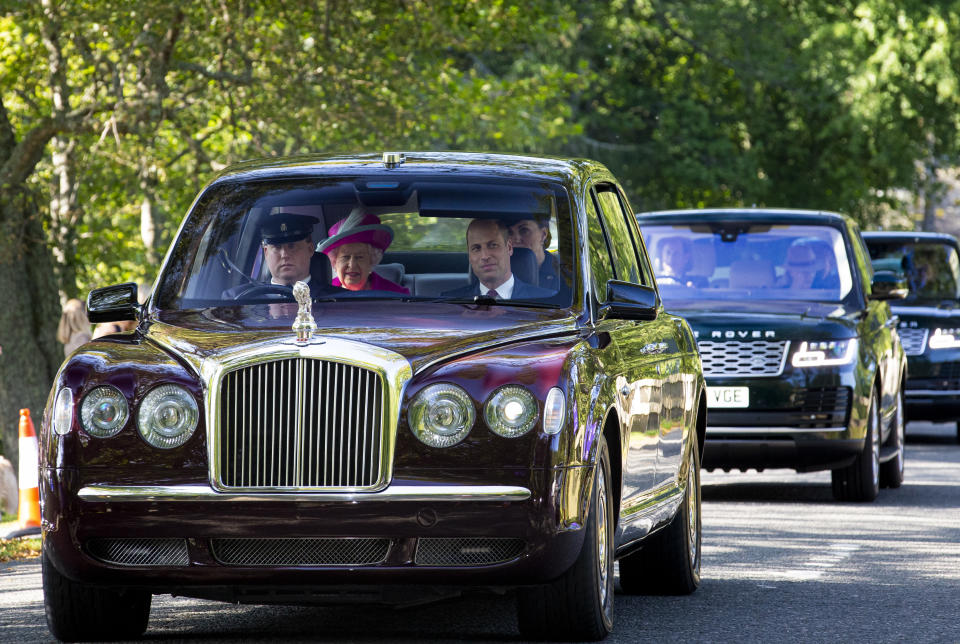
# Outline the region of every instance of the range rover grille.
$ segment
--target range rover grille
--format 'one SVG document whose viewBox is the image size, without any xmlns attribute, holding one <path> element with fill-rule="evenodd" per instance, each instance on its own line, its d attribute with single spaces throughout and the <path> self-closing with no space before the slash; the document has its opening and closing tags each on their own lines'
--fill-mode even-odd
<svg viewBox="0 0 960 644">
<path fill-rule="evenodd" d="M 220 386 L 219 483 L 226 488 L 257 489 L 369 489 L 377 486 L 381 476 L 384 390 L 382 380 L 376 372 L 359 367 L 319 359 L 291 358 L 253 365 L 226 374 Z"/>
<path fill-rule="evenodd" d="M 759 376 L 777 376 L 782 373 L 789 341 L 716 341 L 702 340 L 698 342 L 703 365 L 704 377 L 723 377 L 738 376 L 742 377 Z"/>
<path fill-rule="evenodd" d="M 922 355 L 925 349 L 929 330 L 916 328 L 900 328 L 898 331 L 904 351 L 907 356 L 911 356 Z"/>
</svg>

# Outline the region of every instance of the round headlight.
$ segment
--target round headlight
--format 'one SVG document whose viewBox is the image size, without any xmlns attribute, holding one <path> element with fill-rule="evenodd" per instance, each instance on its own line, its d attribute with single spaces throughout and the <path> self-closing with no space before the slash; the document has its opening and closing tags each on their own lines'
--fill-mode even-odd
<svg viewBox="0 0 960 644">
<path fill-rule="evenodd" d="M 538 408 L 536 400 L 530 392 L 524 388 L 516 385 L 506 385 L 495 391 L 486 404 L 484 412 L 486 422 L 489 428 L 496 434 L 509 438 L 518 437 L 528 432 L 536 422 L 538 414 Z"/>
<path fill-rule="evenodd" d="M 454 445 L 459 442 L 468 434 L 474 423 L 475 415 L 473 403 L 468 394 L 460 387 L 450 384 L 435 384 L 427 387 L 417 394 L 410 406 L 408 414 L 408 421 L 412 431 L 423 443 L 435 447 L 446 447 Z"/>
<path fill-rule="evenodd" d="M 60 435 L 65 435 L 70 432 L 73 420 L 73 412 L 74 410 L 72 390 L 66 387 L 59 389 L 55 400 L 53 414 L 53 428 L 54 432 Z"/>
<path fill-rule="evenodd" d="M 154 389 L 147 394 L 140 405 L 138 415 L 138 431 L 149 444 L 159 448 L 172 448 L 180 446 L 188 440 L 197 426 L 199 415 L 198 407 L 192 395 L 181 387 L 173 385 L 163 385 Z"/>
<path fill-rule="evenodd" d="M 128 417 L 128 407 L 126 399 L 120 391 L 111 386 L 100 386 L 90 391 L 85 397 L 81 406 L 81 422 L 84 430 L 95 437 L 106 438 L 116 435 L 124 426 Z"/>
</svg>

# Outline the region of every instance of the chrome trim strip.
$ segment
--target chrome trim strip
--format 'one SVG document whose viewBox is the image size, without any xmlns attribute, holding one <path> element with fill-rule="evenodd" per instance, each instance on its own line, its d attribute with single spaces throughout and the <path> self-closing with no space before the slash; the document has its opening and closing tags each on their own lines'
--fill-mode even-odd
<svg viewBox="0 0 960 644">
<path fill-rule="evenodd" d="M 836 433 L 846 431 L 846 427 L 805 428 L 789 427 L 713 427 L 708 425 L 706 429 L 706 434 L 719 434 L 752 435 L 775 434 L 818 433 Z"/>
<path fill-rule="evenodd" d="M 439 501 L 513 502 L 528 500 L 532 495 L 528 488 L 516 486 L 472 486 L 462 485 L 450 486 L 428 485 L 421 486 L 403 485 L 394 485 L 377 492 L 365 493 L 305 493 L 301 492 L 285 493 L 241 493 L 219 492 L 206 485 L 186 485 L 154 486 L 108 486 L 100 485 L 83 487 L 77 494 L 81 500 L 91 502 L 112 502 L 175 501 L 212 501 L 221 502 L 244 501 L 285 502 L 331 502 L 354 503 L 394 501 Z"/>
<path fill-rule="evenodd" d="M 960 390 L 904 390 L 904 394 L 906 398 L 919 397 L 960 396 Z"/>
</svg>

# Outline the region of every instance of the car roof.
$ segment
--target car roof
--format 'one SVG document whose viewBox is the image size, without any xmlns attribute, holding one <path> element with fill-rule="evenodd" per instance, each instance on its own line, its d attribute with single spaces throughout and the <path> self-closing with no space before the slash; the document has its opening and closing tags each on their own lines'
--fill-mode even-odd
<svg viewBox="0 0 960 644">
<path fill-rule="evenodd" d="M 907 241 L 922 242 L 920 241 L 945 243 L 957 246 L 958 242 L 957 238 L 953 235 L 945 233 L 918 231 L 864 231 L 862 234 L 865 240 L 875 239 L 874 240 Z"/>
<path fill-rule="evenodd" d="M 703 209 L 668 210 L 644 212 L 637 215 L 641 223 L 667 223 L 679 221 L 688 222 L 720 222 L 724 221 L 761 222 L 768 222 L 772 220 L 785 223 L 812 224 L 824 224 L 836 227 L 848 222 L 852 222 L 851 218 L 840 213 L 825 211 L 782 208 L 709 208 Z"/>
<path fill-rule="evenodd" d="M 612 178 L 606 167 L 599 163 L 588 159 L 463 152 L 401 152 L 403 161 L 389 166 L 384 152 L 367 152 L 347 155 L 338 154 L 308 155 L 251 160 L 233 164 L 220 172 L 210 184 L 239 181 L 253 181 L 278 178 L 302 178 L 381 173 L 400 179 L 405 176 L 431 174 L 513 179 L 526 178 L 548 179 L 568 183 L 576 179 L 599 174 Z"/>
</svg>

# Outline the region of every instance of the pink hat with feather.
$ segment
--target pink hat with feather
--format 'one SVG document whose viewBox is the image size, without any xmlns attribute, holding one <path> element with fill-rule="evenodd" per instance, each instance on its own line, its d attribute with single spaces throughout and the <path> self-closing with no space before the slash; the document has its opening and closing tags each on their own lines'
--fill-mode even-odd
<svg viewBox="0 0 960 644">
<path fill-rule="evenodd" d="M 382 224 L 376 215 L 365 213 L 360 208 L 355 208 L 348 217 L 337 222 L 329 229 L 329 237 L 318 245 L 318 250 L 326 254 L 343 244 L 352 243 L 368 243 L 381 250 L 386 250 L 393 238 L 393 231 L 389 226 Z"/>
</svg>

